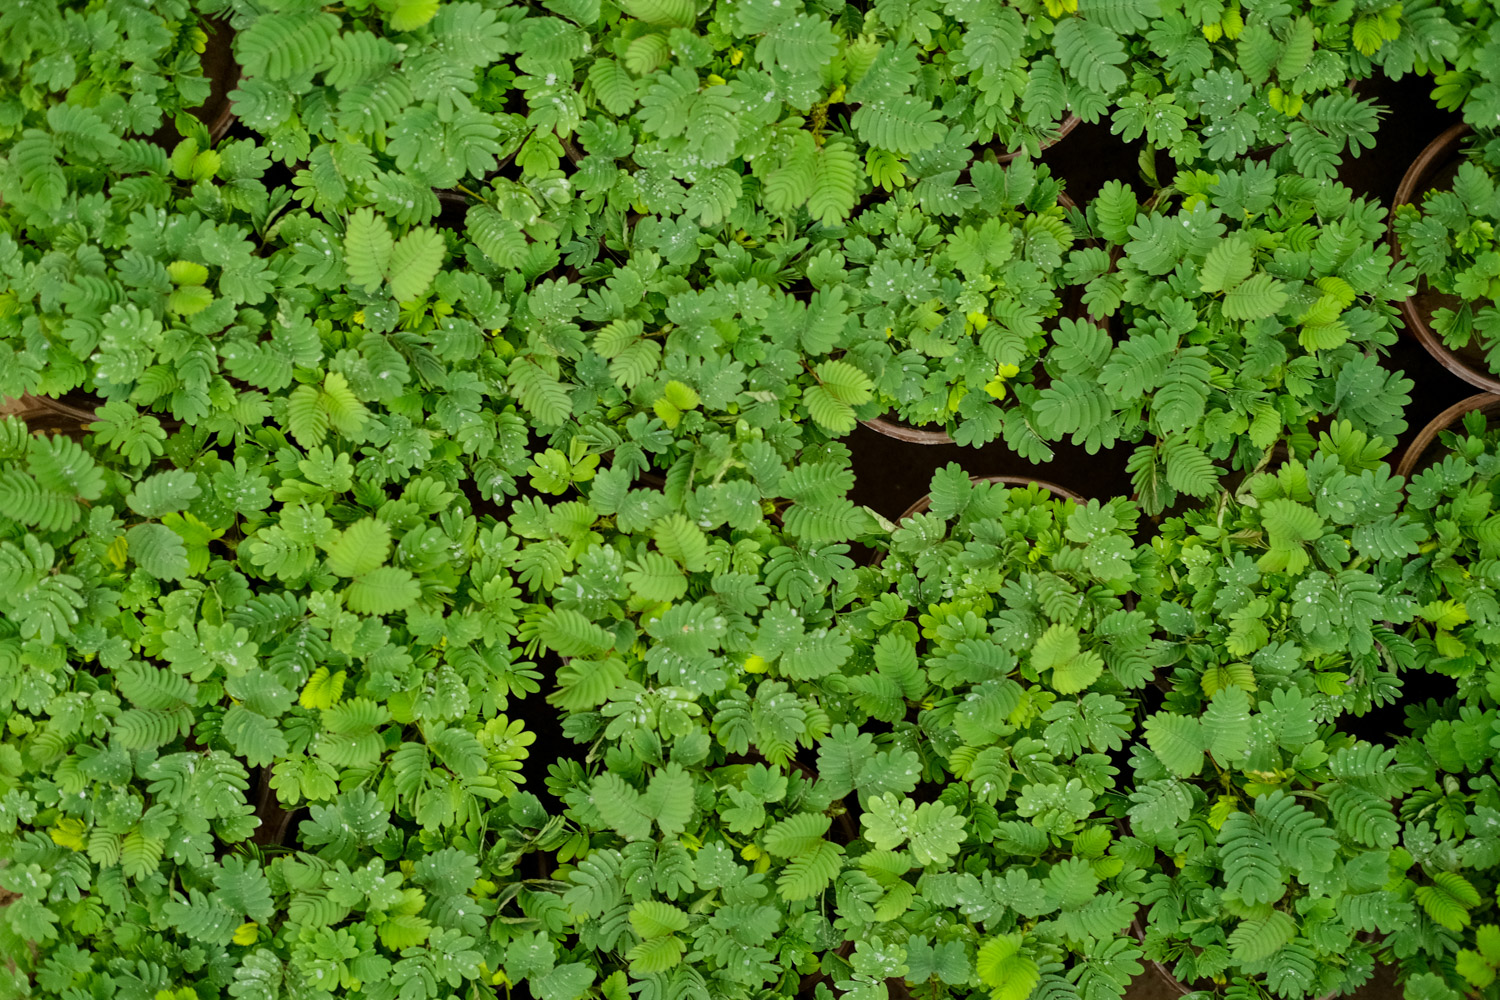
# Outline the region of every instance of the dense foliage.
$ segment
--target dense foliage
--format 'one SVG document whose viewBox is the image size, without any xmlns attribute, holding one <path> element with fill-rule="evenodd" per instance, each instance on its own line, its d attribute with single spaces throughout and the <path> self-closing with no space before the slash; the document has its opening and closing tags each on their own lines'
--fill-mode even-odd
<svg viewBox="0 0 1500 1000">
<path fill-rule="evenodd" d="M 1458 296 L 1431 318 L 1451 347 L 1498 348 L 1500 23 L 1487 0 L 618 0 L 63 0 L 19 0 L 0 13 L 0 997 L 145 1000 L 534 997 L 538 1000 L 1117 1000 L 1149 964 L 1224 1000 L 1300 1000 L 1350 992 L 1391 964 L 1412 1000 L 1500 999 L 1500 435 L 1474 415 L 1404 481 L 1386 464 L 1414 385 L 1388 363 L 1402 303 L 1420 291 Z M 1059 443 L 1128 451 L 1135 496 L 1085 499 L 939 469 L 924 503 L 896 524 L 853 500 L 857 462 L 842 437 L 878 418 L 1045 462 Z M 1360 84 L 1417 73 L 1476 132 L 1450 184 L 1393 214 L 1336 181 L 1343 162 L 1373 148 L 1383 112 Z M 1082 120 L 1142 145 L 1140 177 L 1111 179 L 1083 205 L 1037 157 Z M 195 117 L 215 95 L 234 101 L 227 137 Z"/>
</svg>

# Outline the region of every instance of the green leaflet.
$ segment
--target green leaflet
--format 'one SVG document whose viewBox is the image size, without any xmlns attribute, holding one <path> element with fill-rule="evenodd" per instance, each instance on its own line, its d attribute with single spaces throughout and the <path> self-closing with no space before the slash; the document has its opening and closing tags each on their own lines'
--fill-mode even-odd
<svg viewBox="0 0 1500 1000">
<path fill-rule="evenodd" d="M 1424 286 L 1456 301 L 1430 318 L 1439 339 L 1494 353 L 1496 25 L 1485 4 L 1166 4 L 1129 0 L 1053 4 L 744 2 L 403 0 L 309 9 L 200 0 L 101 5 L 68 0 L 3 20 L 7 105 L 0 137 L 0 540 L 0 936 L 15 979 L 44 994 L 263 997 L 316 993 L 424 1000 L 519 988 L 542 1000 L 677 1000 L 787 992 L 789 971 L 823 970 L 840 995 L 1113 1000 L 1154 960 L 1235 1000 L 1348 994 L 1389 954 L 1414 998 L 1493 992 L 1500 950 L 1488 912 L 1500 851 L 1494 786 L 1495 452 L 1482 419 L 1453 430 L 1408 483 L 1385 464 L 1415 385 L 1390 363 L 1396 307 Z M 1478 130 L 1453 177 L 1394 214 L 1392 255 L 1385 207 L 1334 182 L 1347 157 L 1370 154 L 1381 114 L 1364 87 L 1419 72 Z M 1020 463 L 946 465 L 910 517 L 869 477 L 867 423 L 883 416 Z M 1075 116 L 1141 148 L 1140 174 L 1074 197 L 1039 158 Z M 969 478 L 1048 463 L 1062 440 L 1131 474 L 1133 496 L 1084 501 Z M 238 66 L 228 134 L 204 66 Z M 1379 719 L 1407 720 L 1378 746 L 1355 736 Z"/>
<path fill-rule="evenodd" d="M 1073 694 L 1083 690 L 1096 680 L 1102 671 L 1104 664 L 1097 654 L 1082 652 L 1077 635 L 1059 624 L 1053 624 L 1038 640 L 1032 655 L 1033 668 L 1039 670 L 1052 669 L 1052 685 L 1060 694 Z"/>
<path fill-rule="evenodd" d="M 910 840 L 910 852 L 918 864 L 940 863 L 957 852 L 965 836 L 957 812 L 952 807 L 927 803 L 919 805 L 889 794 L 871 801 L 870 810 L 862 820 L 868 838 L 881 850 L 890 850 Z"/>
<path fill-rule="evenodd" d="M 445 248 L 442 238 L 436 231 L 425 228 L 412 229 L 394 242 L 385 220 L 367 209 L 360 209 L 350 217 L 344 240 L 345 261 L 351 281 L 369 291 L 386 281 L 393 297 L 402 303 L 417 298 L 428 289 L 441 264 Z"/>
<path fill-rule="evenodd" d="M 405 234 L 395 245 L 391 254 L 387 276 L 392 296 L 398 301 L 407 302 L 420 296 L 427 291 L 442 263 L 445 247 L 441 236 L 434 230 L 419 227 Z"/>
<path fill-rule="evenodd" d="M 328 567 L 337 575 L 347 577 L 357 577 L 373 572 L 385 562 L 390 546 L 390 528 L 379 522 L 368 518 L 355 523 L 343 531 L 329 547 L 327 553 Z"/>
<path fill-rule="evenodd" d="M 354 212 L 349 221 L 344 240 L 345 259 L 351 280 L 369 292 L 383 280 L 391 261 L 394 245 L 389 229 L 385 221 L 367 208 Z"/>
</svg>

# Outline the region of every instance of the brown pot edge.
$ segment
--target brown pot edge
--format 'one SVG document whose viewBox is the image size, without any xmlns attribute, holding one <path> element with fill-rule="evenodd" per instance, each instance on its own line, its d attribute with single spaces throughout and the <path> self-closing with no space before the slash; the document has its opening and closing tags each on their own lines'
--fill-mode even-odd
<svg viewBox="0 0 1500 1000">
<path fill-rule="evenodd" d="M 982 483 L 1003 484 L 1017 488 L 1024 488 L 1033 484 L 1040 486 L 1062 499 L 1067 499 L 1079 504 L 1087 503 L 1084 497 L 1065 487 L 1039 477 L 1000 475 L 990 476 L 970 476 L 970 482 L 976 484 Z M 897 518 L 897 523 L 917 514 L 926 512 L 930 507 L 931 493 L 918 499 Z"/>
<path fill-rule="evenodd" d="M 1462 139 L 1472 131 L 1467 123 L 1460 122 L 1444 130 L 1421 151 L 1404 174 L 1395 194 L 1387 224 L 1387 240 L 1394 262 L 1404 259 L 1394 228 L 1394 210 L 1404 204 L 1412 204 L 1436 165 L 1453 155 Z M 1500 380 L 1488 373 L 1474 368 L 1447 347 L 1433 330 L 1428 319 L 1419 312 L 1413 296 L 1399 302 L 1399 308 L 1407 331 L 1415 337 L 1424 350 L 1454 375 L 1487 393 L 1500 394 Z"/>
<path fill-rule="evenodd" d="M 942 430 L 934 431 L 912 427 L 889 420 L 882 416 L 860 421 L 861 425 L 886 437 L 907 443 L 923 445 L 950 445 L 956 443 L 948 433 Z"/>
<path fill-rule="evenodd" d="M 1040 151 L 1044 154 L 1050 149 L 1057 145 L 1081 124 L 1081 119 L 1074 113 L 1070 111 L 1066 117 L 1059 123 L 1057 137 L 1041 145 Z M 1020 155 L 1020 150 L 997 153 L 996 162 L 1003 165 L 1011 162 Z"/>
<path fill-rule="evenodd" d="M 218 17 L 206 17 L 203 22 L 208 38 L 207 46 L 222 46 L 227 59 L 227 64 L 222 74 L 215 73 L 209 78 L 216 83 L 222 78 L 221 106 L 205 124 L 213 141 L 217 142 L 225 136 L 236 119 L 234 103 L 229 96 L 238 86 L 243 77 L 242 69 L 234 52 L 234 43 L 237 33 L 229 22 Z M 205 104 L 200 110 L 207 111 L 209 105 Z M 210 100 L 215 95 L 211 91 Z"/>
<path fill-rule="evenodd" d="M 1477 410 L 1484 411 L 1490 409 L 1500 412 L 1500 395 L 1491 391 L 1470 396 L 1448 407 L 1426 424 L 1404 452 L 1396 468 L 1396 474 L 1404 479 L 1409 479 L 1418 464 L 1442 432 L 1459 423 L 1467 413 Z"/>
</svg>

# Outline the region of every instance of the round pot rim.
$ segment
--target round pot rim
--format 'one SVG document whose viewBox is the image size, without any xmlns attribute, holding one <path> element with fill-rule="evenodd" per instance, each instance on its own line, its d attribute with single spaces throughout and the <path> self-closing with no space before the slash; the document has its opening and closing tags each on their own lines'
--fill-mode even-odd
<svg viewBox="0 0 1500 1000">
<path fill-rule="evenodd" d="M 243 70 L 234 52 L 234 42 L 238 32 L 227 19 L 216 15 L 202 15 L 194 22 L 206 37 L 205 46 L 200 58 L 200 71 L 209 84 L 209 93 L 202 103 L 180 110 L 199 121 L 208 133 L 211 144 L 216 144 L 226 136 L 237 119 L 233 101 L 230 96 L 243 80 Z M 153 131 L 140 136 L 170 152 L 181 139 L 173 117 L 164 114 L 161 122 Z"/>
<path fill-rule="evenodd" d="M 82 424 L 87 425 L 95 421 L 97 411 L 72 405 L 64 400 L 46 396 L 35 396 L 26 394 L 24 401 L 56 414 L 76 420 Z"/>
<path fill-rule="evenodd" d="M 223 38 L 222 44 L 228 60 L 228 66 L 224 74 L 224 89 L 220 96 L 222 103 L 212 119 L 204 122 L 213 141 L 217 142 L 223 138 L 236 119 L 234 104 L 229 95 L 236 89 L 243 78 L 243 71 L 234 52 L 235 28 L 226 20 L 216 16 L 203 18 L 211 46 L 217 38 Z"/>
<path fill-rule="evenodd" d="M 1394 211 L 1402 205 L 1413 204 L 1434 168 L 1455 153 L 1461 140 L 1472 131 L 1468 123 L 1460 122 L 1446 129 L 1429 143 L 1418 155 L 1403 176 L 1392 203 L 1392 210 L 1387 225 L 1387 240 L 1393 261 L 1401 261 L 1403 257 L 1394 226 Z M 1451 372 L 1468 383 L 1489 393 L 1500 394 L 1500 377 L 1474 367 L 1447 347 L 1432 328 L 1429 319 L 1420 312 L 1413 295 L 1401 301 L 1399 307 L 1406 329 L 1414 336 L 1425 351 Z"/>
<path fill-rule="evenodd" d="M 1500 394 L 1487 392 L 1472 395 L 1448 407 L 1426 424 L 1403 453 L 1395 471 L 1402 479 L 1409 479 L 1421 460 L 1437 441 L 1440 434 L 1457 424 L 1470 412 L 1492 410 L 1500 413 Z"/>
<path fill-rule="evenodd" d="M 11 409 L 0 409 L 0 415 L 19 415 L 21 410 L 38 415 L 60 417 L 77 424 L 81 433 L 86 433 L 97 419 L 97 408 L 106 404 L 108 400 L 82 388 L 76 388 L 56 397 L 26 393 L 16 401 L 0 398 L 0 402 L 8 405 Z M 183 422 L 168 413 L 146 410 L 160 421 L 166 430 L 175 431 L 183 426 Z"/>
<path fill-rule="evenodd" d="M 895 440 L 922 445 L 949 445 L 957 443 L 945 430 L 926 430 L 889 420 L 883 416 L 860 421 L 860 424 L 882 435 Z"/>
<path fill-rule="evenodd" d="M 41 406 L 35 402 L 34 398 L 24 395 L 18 398 L 6 397 L 0 397 L 0 418 L 11 417 L 23 420 L 28 420 L 30 415 L 44 415 L 54 412 Z"/>
<path fill-rule="evenodd" d="M 1393 208 L 1412 203 L 1422 182 L 1422 175 L 1440 157 L 1457 147 L 1458 142 L 1472 130 L 1467 123 L 1459 122 L 1446 129 L 1431 141 L 1418 155 L 1404 174 L 1393 199 Z M 1393 248 L 1399 256 L 1399 242 L 1395 239 L 1394 230 L 1388 223 L 1388 233 Z"/>
<path fill-rule="evenodd" d="M 49 397 L 24 394 L 18 398 L 0 397 L 0 418 L 13 418 L 23 421 L 31 432 L 38 433 L 59 434 L 82 441 L 89 432 L 90 425 L 96 421 L 95 411 L 74 407 L 64 402 Z"/>
<path fill-rule="evenodd" d="M 1157 977 L 1161 981 L 1174 992 L 1182 996 L 1195 992 L 1179 979 L 1161 962 L 1142 954 L 1142 958 Z M 1144 943 L 1145 929 L 1138 914 L 1132 917 L 1130 928 L 1131 935 L 1139 942 Z"/>
<path fill-rule="evenodd" d="M 1058 124 L 1058 129 L 1056 137 L 1042 144 L 1039 151 L 1044 154 L 1049 149 L 1057 145 L 1082 123 L 1077 114 L 1070 111 Z M 1021 154 L 1022 150 L 1016 150 L 997 153 L 996 162 L 1003 165 L 1013 161 Z"/>
<path fill-rule="evenodd" d="M 1087 503 L 1086 499 L 1072 490 L 1040 477 L 1028 476 L 993 475 L 989 476 L 970 476 L 970 482 L 976 485 L 981 483 L 1002 484 L 1015 488 L 1025 488 L 1034 484 L 1052 493 L 1059 499 L 1067 499 L 1079 504 Z M 920 498 L 907 508 L 896 520 L 897 524 L 916 514 L 923 513 L 930 509 L 931 492 Z"/>
</svg>

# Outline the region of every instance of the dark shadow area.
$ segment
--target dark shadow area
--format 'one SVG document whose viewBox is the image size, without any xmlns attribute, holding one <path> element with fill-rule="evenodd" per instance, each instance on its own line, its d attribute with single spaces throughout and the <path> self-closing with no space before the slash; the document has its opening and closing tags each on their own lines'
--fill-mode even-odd
<svg viewBox="0 0 1500 1000">
<path fill-rule="evenodd" d="M 521 788 L 540 799 L 549 816 L 563 813 L 563 805 L 547 784 L 548 768 L 562 759 L 582 759 L 589 747 L 572 741 L 564 732 L 562 726 L 566 713 L 546 702 L 546 696 L 557 689 L 556 673 L 561 661 L 554 653 L 543 652 L 533 658 L 538 671 L 542 673 L 541 690 L 522 698 L 512 698 L 507 713 L 509 718 L 522 720 L 527 731 L 535 735 L 535 741 L 529 748 L 528 757 L 522 761 L 520 773 L 524 778 Z"/>
<path fill-rule="evenodd" d="M 1343 716 L 1338 721 L 1339 728 L 1353 736 L 1381 747 L 1395 747 L 1399 739 L 1409 735 L 1408 708 L 1422 705 L 1430 701 L 1443 702 L 1457 696 L 1457 684 L 1453 678 L 1427 670 L 1409 670 L 1402 674 L 1403 692 L 1394 702 L 1377 707 L 1361 716 Z"/>
<path fill-rule="evenodd" d="M 865 505 L 892 520 L 929 492 L 934 471 L 954 461 L 972 475 L 1011 475 L 1045 479 L 1085 496 L 1101 498 L 1131 494 L 1130 478 L 1124 467 L 1133 446 L 1124 446 L 1090 455 L 1080 446 L 1053 444 L 1054 461 L 1035 465 L 1018 456 L 1000 440 L 976 449 L 957 445 L 919 445 L 894 440 L 860 425 L 843 441 L 851 450 L 856 477 L 850 497 L 857 504 Z"/>
</svg>

